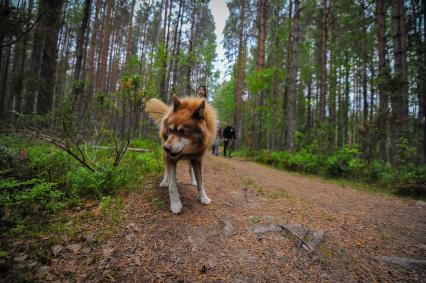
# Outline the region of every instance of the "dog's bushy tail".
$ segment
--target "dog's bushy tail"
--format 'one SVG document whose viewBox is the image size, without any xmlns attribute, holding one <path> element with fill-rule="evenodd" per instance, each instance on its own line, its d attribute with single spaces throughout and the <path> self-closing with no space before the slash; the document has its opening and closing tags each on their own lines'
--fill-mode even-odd
<svg viewBox="0 0 426 283">
<path fill-rule="evenodd" d="M 160 125 L 162 120 L 169 110 L 169 108 L 166 104 L 161 101 L 157 99 L 154 98 L 149 100 L 146 104 L 145 110 L 153 121 L 158 125 Z"/>
</svg>

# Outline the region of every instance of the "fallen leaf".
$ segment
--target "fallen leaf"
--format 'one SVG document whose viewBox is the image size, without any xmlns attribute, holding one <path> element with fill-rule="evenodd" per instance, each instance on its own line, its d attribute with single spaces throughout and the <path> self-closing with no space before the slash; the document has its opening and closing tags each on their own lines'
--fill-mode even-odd
<svg viewBox="0 0 426 283">
<path fill-rule="evenodd" d="M 140 266 L 141 265 L 141 261 L 139 257 L 138 256 L 134 256 L 134 260 L 136 264 L 136 265 Z"/>
<path fill-rule="evenodd" d="M 51 281 L 55 279 L 55 276 L 54 275 L 50 273 L 46 273 L 45 276 L 45 277 L 47 281 Z"/>
<path fill-rule="evenodd" d="M 105 256 L 109 256 L 113 253 L 115 249 L 113 248 L 107 247 L 103 249 L 103 252 Z"/>
<path fill-rule="evenodd" d="M 77 269 L 76 262 L 75 260 L 72 260 L 68 262 L 65 266 L 63 270 L 64 272 L 75 273 Z"/>
<path fill-rule="evenodd" d="M 84 237 L 84 238 L 88 244 L 91 244 L 95 242 L 94 236 L 90 234 L 89 234 L 85 236 Z"/>
<path fill-rule="evenodd" d="M 77 253 L 81 250 L 81 246 L 78 244 L 71 244 L 67 246 L 67 249 L 73 252 L 73 253 Z"/>
<path fill-rule="evenodd" d="M 208 264 L 209 268 L 213 269 L 214 268 L 217 266 L 217 261 L 214 257 L 212 260 L 211 258 L 208 262 Z"/>
<path fill-rule="evenodd" d="M 63 247 L 60 245 L 54 245 L 56 246 L 52 246 L 51 249 L 54 256 L 58 256 L 56 255 L 61 251 Z"/>
<path fill-rule="evenodd" d="M 131 241 L 134 236 L 134 235 L 132 232 L 131 234 L 127 234 L 125 237 L 125 238 L 127 241 Z"/>
<path fill-rule="evenodd" d="M 91 250 L 91 248 L 90 247 L 86 247 L 82 249 L 81 252 L 85 254 L 89 253 Z"/>
<path fill-rule="evenodd" d="M 17 262 L 25 260 L 28 256 L 29 255 L 23 254 L 20 255 L 13 258 L 14 261 L 19 261 Z"/>
</svg>

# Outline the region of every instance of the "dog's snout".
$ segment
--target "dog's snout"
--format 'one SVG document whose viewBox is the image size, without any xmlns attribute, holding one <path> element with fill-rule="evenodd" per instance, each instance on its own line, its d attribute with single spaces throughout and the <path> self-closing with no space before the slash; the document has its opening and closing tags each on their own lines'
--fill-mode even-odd
<svg viewBox="0 0 426 283">
<path fill-rule="evenodd" d="M 171 151 L 171 145 L 167 144 L 165 144 L 164 143 L 163 148 L 165 152 L 170 153 Z"/>
</svg>

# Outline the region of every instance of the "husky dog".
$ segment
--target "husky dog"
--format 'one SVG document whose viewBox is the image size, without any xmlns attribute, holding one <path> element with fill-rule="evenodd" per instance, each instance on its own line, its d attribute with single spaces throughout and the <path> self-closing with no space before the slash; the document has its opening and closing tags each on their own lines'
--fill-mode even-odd
<svg viewBox="0 0 426 283">
<path fill-rule="evenodd" d="M 179 160 L 189 160 L 191 166 L 190 171 L 194 170 L 195 179 L 198 192 L 198 197 L 201 203 L 206 205 L 210 204 L 211 200 L 206 194 L 203 186 L 202 173 L 202 158 L 207 149 L 215 139 L 217 118 L 215 111 L 204 99 L 192 97 L 179 98 L 173 95 L 173 106 L 168 106 L 157 99 L 152 99 L 147 102 L 145 110 L 160 128 L 160 137 L 163 143 L 165 167 L 165 172 L 164 177 L 160 185 L 162 187 L 168 187 L 169 191 L 171 211 L 175 214 L 179 214 L 182 210 L 182 206 L 176 180 L 176 165 Z"/>
</svg>

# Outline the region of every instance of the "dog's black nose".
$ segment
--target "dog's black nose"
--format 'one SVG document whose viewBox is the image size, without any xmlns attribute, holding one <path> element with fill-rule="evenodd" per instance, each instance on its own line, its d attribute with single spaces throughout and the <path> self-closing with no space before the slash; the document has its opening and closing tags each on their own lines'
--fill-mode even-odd
<svg viewBox="0 0 426 283">
<path fill-rule="evenodd" d="M 165 152 L 170 153 L 171 151 L 171 146 L 166 144 L 162 146 L 164 147 L 163 148 Z"/>
</svg>

